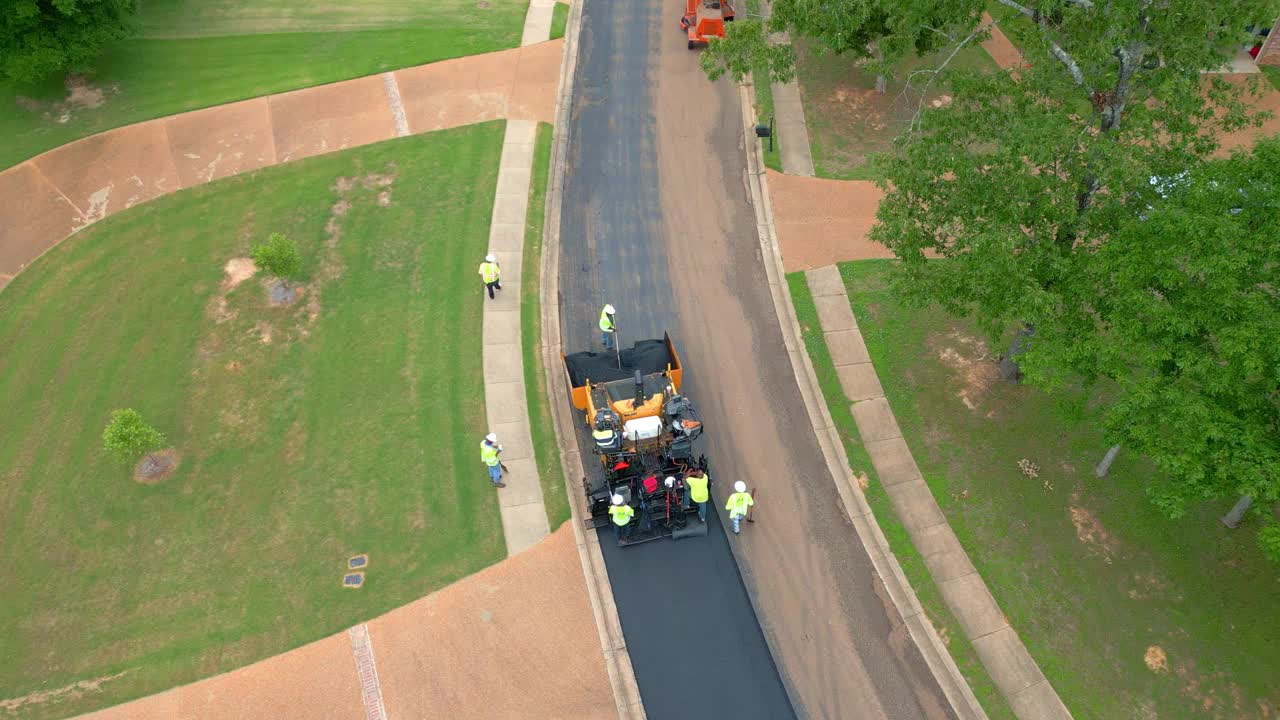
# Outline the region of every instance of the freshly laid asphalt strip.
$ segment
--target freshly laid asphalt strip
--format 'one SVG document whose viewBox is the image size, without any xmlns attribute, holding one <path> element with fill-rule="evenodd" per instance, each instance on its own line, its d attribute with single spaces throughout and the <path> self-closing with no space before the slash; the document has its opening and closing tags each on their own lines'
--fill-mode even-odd
<svg viewBox="0 0 1280 720">
<path fill-rule="evenodd" d="M 637 339 L 658 338 L 675 323 L 661 232 L 650 86 L 651 33 L 664 26 L 659 2 L 590 2 L 584 4 L 580 56 L 577 68 L 560 239 L 561 309 L 565 353 L 602 349 L 596 324 L 601 306 L 607 301 L 617 306 L 619 335 L 625 348 Z M 678 541 L 664 539 L 625 548 L 617 548 L 611 528 L 601 529 L 600 540 L 637 681 L 648 716 L 657 720 L 722 718 L 778 720 L 795 717 L 757 621 L 717 514 L 708 512 L 709 536 Z M 585 428 L 579 432 L 579 447 L 591 447 Z M 583 457 L 588 469 L 598 471 L 590 455 Z"/>
</svg>

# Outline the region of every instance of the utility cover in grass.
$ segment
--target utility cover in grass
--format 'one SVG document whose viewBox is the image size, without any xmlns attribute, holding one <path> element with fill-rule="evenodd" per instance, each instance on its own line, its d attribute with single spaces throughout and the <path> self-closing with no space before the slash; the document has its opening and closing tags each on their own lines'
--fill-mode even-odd
<svg viewBox="0 0 1280 720">
<path fill-rule="evenodd" d="M 354 570 L 367 567 L 369 559 L 367 554 L 359 554 L 348 559 L 348 570 Z"/>
<path fill-rule="evenodd" d="M 342 582 L 343 587 L 346 588 L 358 589 L 363 585 L 365 578 L 365 574 L 362 572 L 356 572 L 344 575 Z"/>
</svg>

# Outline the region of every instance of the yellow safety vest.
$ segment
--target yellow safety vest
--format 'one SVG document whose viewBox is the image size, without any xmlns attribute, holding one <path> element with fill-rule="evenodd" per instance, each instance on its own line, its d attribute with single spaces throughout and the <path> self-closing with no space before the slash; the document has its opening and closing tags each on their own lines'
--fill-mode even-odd
<svg viewBox="0 0 1280 720">
<path fill-rule="evenodd" d="M 479 268 L 479 273 L 485 283 L 496 282 L 499 278 L 499 266 L 495 263 L 483 262 Z"/>
<path fill-rule="evenodd" d="M 708 490 L 709 476 L 704 475 L 703 477 L 698 477 L 690 476 L 685 478 L 685 482 L 689 490 L 691 500 L 698 503 L 708 502 L 709 498 L 709 492 Z"/>
<path fill-rule="evenodd" d="M 725 509 L 733 515 L 745 516 L 748 510 L 754 503 L 752 496 L 748 493 L 744 492 L 735 492 L 729 496 Z"/>
<path fill-rule="evenodd" d="M 612 332 L 614 329 L 614 325 L 607 312 L 602 309 L 599 322 L 599 328 L 605 332 Z"/>
<path fill-rule="evenodd" d="M 500 464 L 499 455 L 497 448 L 486 441 L 481 443 L 481 458 L 484 463 L 489 466 L 496 466 Z"/>
<path fill-rule="evenodd" d="M 634 510 L 630 505 L 623 505 L 611 505 L 609 509 L 610 516 L 615 524 L 621 526 L 626 526 L 634 515 Z"/>
<path fill-rule="evenodd" d="M 615 442 L 616 434 L 614 430 L 606 428 L 606 429 L 597 430 L 593 431 L 592 435 L 598 446 L 612 445 Z"/>
</svg>

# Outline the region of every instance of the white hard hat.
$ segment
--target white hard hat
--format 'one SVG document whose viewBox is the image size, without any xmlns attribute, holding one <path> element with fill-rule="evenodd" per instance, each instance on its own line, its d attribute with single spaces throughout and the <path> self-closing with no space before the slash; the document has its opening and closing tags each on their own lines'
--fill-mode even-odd
<svg viewBox="0 0 1280 720">
<path fill-rule="evenodd" d="M 605 313 L 610 314 L 615 314 L 615 307 L 610 304 L 606 304 L 603 309 Z"/>
<path fill-rule="evenodd" d="M 669 476 L 664 480 L 666 487 L 674 487 L 676 479 L 672 476 Z"/>
<path fill-rule="evenodd" d="M 492 443 L 497 442 L 497 435 L 494 433 L 490 433 L 485 436 L 486 440 Z"/>
<path fill-rule="evenodd" d="M 619 494 L 612 495 L 612 503 L 615 505 L 619 505 L 623 504 L 624 500 L 623 496 Z"/>
<path fill-rule="evenodd" d="M 485 259 L 486 261 L 491 263 L 496 261 L 496 259 L 494 255 L 490 254 L 486 255 Z"/>
<path fill-rule="evenodd" d="M 747 487 L 744 481 L 739 481 L 734 484 L 735 491 L 740 492 L 746 492 Z"/>
</svg>

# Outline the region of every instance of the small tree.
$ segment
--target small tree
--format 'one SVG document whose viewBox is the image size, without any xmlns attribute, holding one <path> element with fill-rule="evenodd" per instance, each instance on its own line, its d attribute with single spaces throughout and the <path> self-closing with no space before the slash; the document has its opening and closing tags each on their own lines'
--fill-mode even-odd
<svg viewBox="0 0 1280 720">
<path fill-rule="evenodd" d="M 130 35 L 133 28 L 132 20 L 138 6 L 138 0 L 17 0 L 6 4 L 6 9 L 0 12 L 0 75 L 19 82 L 34 82 L 58 72 L 78 69 L 97 56 L 105 46 Z"/>
<path fill-rule="evenodd" d="M 147 453 L 161 448 L 165 441 L 163 434 L 145 422 L 137 411 L 132 409 L 118 409 L 113 412 L 110 420 L 103 434 L 104 448 L 107 452 L 122 463 L 129 463 Z"/>
<path fill-rule="evenodd" d="M 297 277 L 300 271 L 301 263 L 300 253 L 296 242 L 279 233 L 272 233 L 267 243 L 258 245 L 253 248 L 251 255 L 257 267 L 286 282 Z"/>
</svg>

